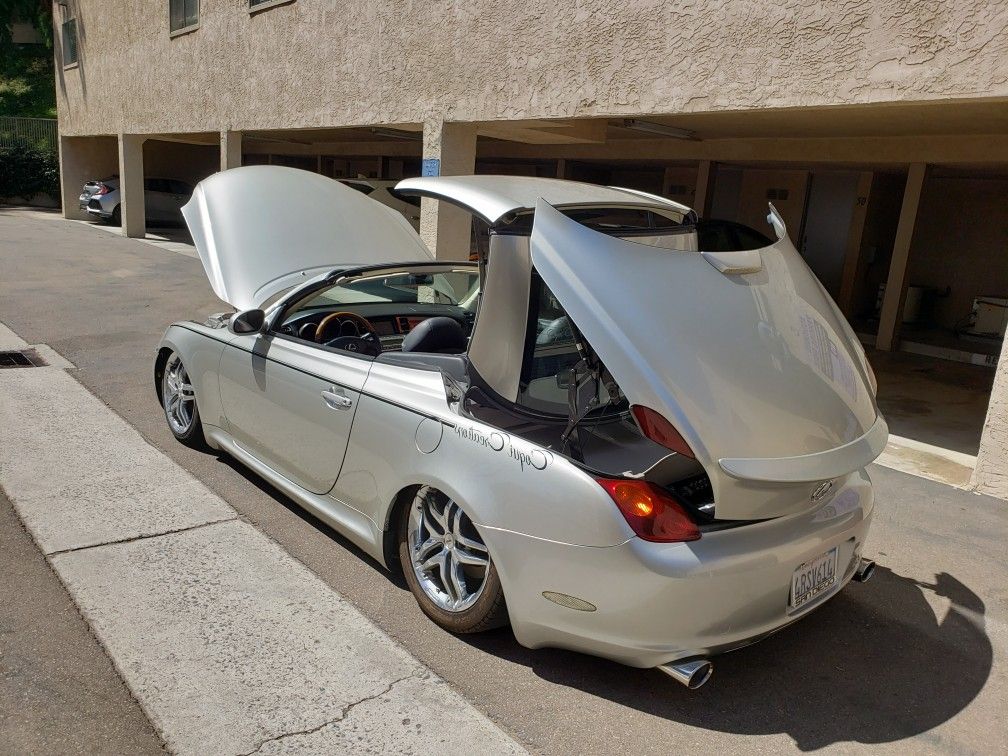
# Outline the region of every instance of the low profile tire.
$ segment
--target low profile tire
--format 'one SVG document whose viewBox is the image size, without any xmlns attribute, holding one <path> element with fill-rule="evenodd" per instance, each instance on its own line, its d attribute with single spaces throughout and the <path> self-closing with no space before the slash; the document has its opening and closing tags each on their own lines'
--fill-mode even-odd
<svg viewBox="0 0 1008 756">
<path fill-rule="evenodd" d="M 115 226 L 121 226 L 121 210 L 118 204 L 113 210 L 111 216 L 108 221 L 110 225 Z"/>
<path fill-rule="evenodd" d="M 426 486 L 420 488 L 413 500 L 401 510 L 398 525 L 399 558 L 406 580 L 422 611 L 438 625 L 451 632 L 461 634 L 480 632 L 507 625 L 508 618 L 504 595 L 496 569 L 478 532 L 459 505 L 437 489 Z"/>
<path fill-rule="evenodd" d="M 207 448 L 193 387 L 180 356 L 173 351 L 166 361 L 161 380 L 161 394 L 162 404 L 170 430 L 177 440 L 183 444 L 192 448 L 203 450 Z"/>
</svg>

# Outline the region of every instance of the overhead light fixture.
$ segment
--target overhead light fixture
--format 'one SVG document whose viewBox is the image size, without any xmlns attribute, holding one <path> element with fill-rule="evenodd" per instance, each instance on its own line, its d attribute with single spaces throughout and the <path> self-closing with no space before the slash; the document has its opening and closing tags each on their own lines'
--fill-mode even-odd
<svg viewBox="0 0 1008 756">
<path fill-rule="evenodd" d="M 699 141 L 695 131 L 666 125 L 658 123 L 627 118 L 622 121 L 622 126 L 628 129 L 655 134 L 667 137 L 685 140 L 694 140 Z"/>
<path fill-rule="evenodd" d="M 389 128 L 374 127 L 369 130 L 374 135 L 397 139 L 414 141 L 422 139 L 422 132 L 407 131 Z"/>
</svg>

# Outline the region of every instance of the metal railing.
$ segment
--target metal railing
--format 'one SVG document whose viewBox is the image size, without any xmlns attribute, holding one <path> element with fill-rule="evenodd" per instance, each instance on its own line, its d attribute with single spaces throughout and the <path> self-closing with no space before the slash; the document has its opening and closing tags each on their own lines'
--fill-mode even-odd
<svg viewBox="0 0 1008 756">
<path fill-rule="evenodd" d="M 44 150 L 54 153 L 58 152 L 58 132 L 56 119 L 0 116 L 0 147 L 12 147 L 26 142 Z"/>
</svg>

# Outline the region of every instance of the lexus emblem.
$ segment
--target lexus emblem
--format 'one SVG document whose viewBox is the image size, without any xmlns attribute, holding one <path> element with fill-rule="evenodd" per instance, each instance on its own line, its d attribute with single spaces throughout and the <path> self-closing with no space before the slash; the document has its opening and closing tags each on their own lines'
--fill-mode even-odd
<svg viewBox="0 0 1008 756">
<path fill-rule="evenodd" d="M 832 488 L 832 481 L 824 481 L 815 487 L 811 493 L 810 498 L 813 503 L 819 502 Z"/>
</svg>

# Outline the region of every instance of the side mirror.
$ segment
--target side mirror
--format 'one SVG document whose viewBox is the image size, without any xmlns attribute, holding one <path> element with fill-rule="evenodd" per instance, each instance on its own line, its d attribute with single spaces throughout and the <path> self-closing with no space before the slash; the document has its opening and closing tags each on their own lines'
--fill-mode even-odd
<svg viewBox="0 0 1008 756">
<path fill-rule="evenodd" d="M 239 334 L 257 333 L 262 330 L 265 320 L 265 314 L 263 310 L 259 309 L 253 309 L 235 313 L 231 318 L 229 322 L 229 329 L 232 333 Z"/>
</svg>

